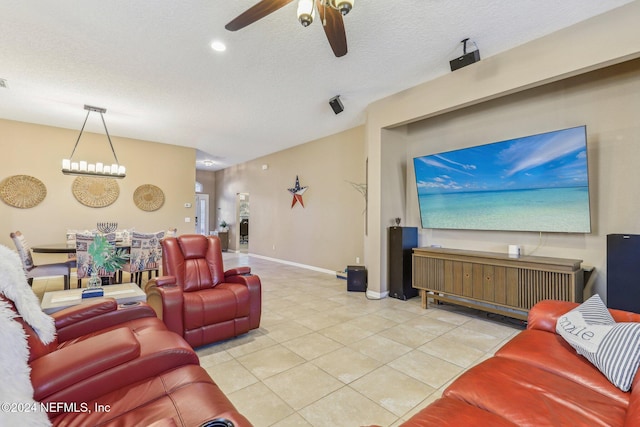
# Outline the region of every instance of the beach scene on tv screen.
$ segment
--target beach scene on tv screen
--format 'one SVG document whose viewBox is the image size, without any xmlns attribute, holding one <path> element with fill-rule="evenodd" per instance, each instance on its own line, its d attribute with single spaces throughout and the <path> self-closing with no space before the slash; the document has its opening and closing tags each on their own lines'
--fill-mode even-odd
<svg viewBox="0 0 640 427">
<path fill-rule="evenodd" d="M 591 231 L 590 222 L 587 152 L 585 126 L 567 129 L 415 158 L 414 163 L 422 227 L 428 228 L 587 233 Z"/>
</svg>

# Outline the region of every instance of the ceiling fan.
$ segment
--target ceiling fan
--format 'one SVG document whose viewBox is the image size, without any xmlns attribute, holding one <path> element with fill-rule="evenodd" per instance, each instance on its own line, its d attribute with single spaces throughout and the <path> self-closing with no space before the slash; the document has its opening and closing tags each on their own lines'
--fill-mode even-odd
<svg viewBox="0 0 640 427">
<path fill-rule="evenodd" d="M 347 14 L 353 7 L 354 0 L 298 0 L 298 7 L 297 11 L 298 19 L 305 28 L 312 23 L 317 10 L 329 43 L 336 57 L 344 56 L 347 52 L 347 48 L 346 35 L 342 16 Z M 292 2 L 294 0 L 262 0 L 238 16 L 226 25 L 225 28 L 230 31 L 236 31 L 249 25 Z"/>
</svg>

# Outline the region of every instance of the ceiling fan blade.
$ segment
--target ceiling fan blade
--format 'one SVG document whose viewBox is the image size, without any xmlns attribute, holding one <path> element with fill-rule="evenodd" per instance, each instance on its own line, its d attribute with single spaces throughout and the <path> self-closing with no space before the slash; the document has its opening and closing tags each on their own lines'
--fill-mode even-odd
<svg viewBox="0 0 640 427">
<path fill-rule="evenodd" d="M 323 27 L 330 45 L 336 57 L 340 57 L 346 55 L 347 51 L 347 45 L 346 36 L 342 14 L 337 10 L 330 7 L 324 7 L 324 0 L 316 0 L 316 4 L 320 19 L 321 24 L 327 23 Z"/>
<path fill-rule="evenodd" d="M 250 8 L 225 25 L 225 28 L 230 31 L 236 31 L 245 27 L 257 21 L 293 1 L 294 0 L 262 0 Z"/>
</svg>

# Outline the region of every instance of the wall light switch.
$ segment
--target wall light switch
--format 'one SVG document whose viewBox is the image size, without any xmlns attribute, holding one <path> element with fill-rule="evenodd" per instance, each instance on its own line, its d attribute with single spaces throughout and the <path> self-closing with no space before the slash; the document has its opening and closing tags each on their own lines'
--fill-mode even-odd
<svg viewBox="0 0 640 427">
<path fill-rule="evenodd" d="M 186 208 L 191 208 L 192 206 L 192 204 L 190 203 L 185 203 L 184 206 Z"/>
<path fill-rule="evenodd" d="M 185 223 L 189 223 L 191 222 L 191 218 L 189 217 L 185 217 Z"/>
</svg>

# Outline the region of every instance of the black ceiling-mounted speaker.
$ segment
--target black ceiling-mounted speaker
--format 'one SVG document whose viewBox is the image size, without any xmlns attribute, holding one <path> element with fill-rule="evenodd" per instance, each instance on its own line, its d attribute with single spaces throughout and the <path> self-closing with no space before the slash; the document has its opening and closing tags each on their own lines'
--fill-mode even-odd
<svg viewBox="0 0 640 427">
<path fill-rule="evenodd" d="M 340 95 L 337 95 L 329 100 L 329 103 L 335 114 L 337 114 L 341 113 L 344 109 L 343 105 L 340 99 Z"/>
<path fill-rule="evenodd" d="M 467 52 L 467 45 L 468 37 L 462 41 L 463 45 L 463 55 L 450 61 L 450 67 L 452 72 L 458 69 L 477 62 L 481 59 L 480 57 L 479 48 L 471 52 Z"/>
</svg>

